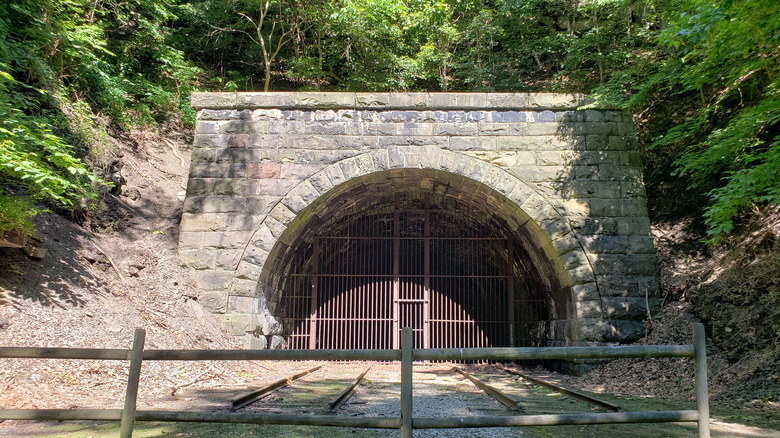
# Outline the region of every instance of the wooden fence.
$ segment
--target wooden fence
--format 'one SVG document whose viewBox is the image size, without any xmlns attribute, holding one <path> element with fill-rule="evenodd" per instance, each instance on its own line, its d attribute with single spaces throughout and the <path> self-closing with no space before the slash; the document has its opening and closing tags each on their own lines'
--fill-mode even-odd
<svg viewBox="0 0 780 438">
<path fill-rule="evenodd" d="M 695 323 L 693 327 L 693 343 L 685 345 L 665 345 L 570 347 L 430 349 L 414 349 L 411 328 L 402 329 L 401 350 L 144 350 L 145 330 L 136 330 L 132 349 L 33 348 L 27 347 L 0 347 L 0 358 L 26 358 L 130 360 L 130 367 L 124 409 L 0 409 L 0 420 L 77 420 L 120 421 L 121 438 L 131 438 L 135 421 L 197 422 L 327 426 L 390 429 L 400 429 L 402 438 L 411 438 L 413 429 L 602 424 L 680 422 L 698 422 L 699 437 L 710 437 L 705 338 L 703 324 Z M 697 410 L 685 410 L 481 417 L 456 417 L 412 418 L 412 363 L 416 360 L 458 361 L 467 360 L 550 360 L 644 358 L 650 357 L 694 357 Z M 200 360 L 242 360 L 401 361 L 401 374 L 400 417 L 343 417 L 328 415 L 287 415 L 225 412 L 149 411 L 135 409 L 142 362 L 151 360 L 177 361 Z"/>
</svg>

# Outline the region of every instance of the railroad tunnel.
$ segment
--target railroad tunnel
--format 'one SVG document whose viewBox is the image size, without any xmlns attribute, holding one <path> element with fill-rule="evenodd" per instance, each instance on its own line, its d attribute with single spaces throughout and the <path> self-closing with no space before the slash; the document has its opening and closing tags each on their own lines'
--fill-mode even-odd
<svg viewBox="0 0 780 438">
<path fill-rule="evenodd" d="M 571 292 L 565 270 L 559 269 L 542 248 L 545 234 L 534 222 L 512 202 L 488 186 L 457 174 L 431 169 L 396 169 L 372 173 L 352 180 L 328 192 L 299 213 L 272 250 L 260 278 L 260 287 L 272 316 L 281 323 L 287 349 L 342 348 L 375 349 L 398 348 L 401 327 L 413 328 L 416 348 L 449 348 L 562 345 L 571 340 Z"/>
</svg>

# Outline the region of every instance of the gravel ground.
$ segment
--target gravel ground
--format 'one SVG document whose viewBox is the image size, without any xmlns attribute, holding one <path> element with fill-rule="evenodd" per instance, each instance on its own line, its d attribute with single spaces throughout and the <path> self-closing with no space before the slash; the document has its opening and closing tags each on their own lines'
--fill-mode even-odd
<svg viewBox="0 0 780 438">
<path fill-rule="evenodd" d="M 498 402 L 486 395 L 465 379 L 449 371 L 453 367 L 445 365 L 433 368 L 429 367 L 419 367 L 415 371 L 413 417 L 464 417 L 506 415 L 512 413 Z M 351 402 L 343 408 L 345 415 L 399 416 L 400 410 L 400 371 L 378 370 L 371 376 L 375 379 L 357 391 Z M 497 428 L 483 429 L 463 428 L 465 429 L 415 430 L 415 437 L 516 437 L 535 437 L 529 431 L 518 428 Z M 401 436 L 397 431 L 388 432 L 388 436 Z"/>
<path fill-rule="evenodd" d="M 341 364 L 325 363 L 321 369 L 266 397 L 240 410 L 244 412 L 287 414 L 323 414 L 329 401 L 369 366 L 370 370 L 351 398 L 342 406 L 337 415 L 343 416 L 400 417 L 400 364 Z M 414 371 L 414 417 L 463 417 L 507 415 L 532 413 L 527 410 L 512 412 L 452 370 L 452 364 L 416 365 Z M 247 388 L 236 385 L 206 391 L 199 389 L 183 392 L 181 398 L 157 405 L 161 409 L 184 409 L 183 403 L 203 409 L 225 410 L 232 400 L 246 392 Z M 508 393 L 522 400 L 522 404 L 529 406 L 550 406 L 548 413 L 559 412 L 566 407 L 558 397 L 542 402 L 546 392 L 534 391 L 523 385 L 518 386 L 512 377 L 492 370 L 485 372 L 479 368 L 466 368 L 467 372 L 476 373 L 493 384 L 507 389 Z M 532 433 L 521 428 L 415 430 L 415 437 L 492 437 L 496 436 L 517 437 L 535 437 Z M 297 363 L 296 370 L 310 369 L 317 363 Z M 269 382 L 286 376 L 262 376 L 262 381 Z M 381 434 L 390 437 L 399 435 L 399 431 L 387 430 Z M 543 413 L 534 409 L 534 413 Z"/>
</svg>

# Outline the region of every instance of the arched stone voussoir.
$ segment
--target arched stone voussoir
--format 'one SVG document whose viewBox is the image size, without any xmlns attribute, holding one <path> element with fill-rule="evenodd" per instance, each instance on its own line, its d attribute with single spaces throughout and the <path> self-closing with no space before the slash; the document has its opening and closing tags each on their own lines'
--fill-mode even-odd
<svg viewBox="0 0 780 438">
<path fill-rule="evenodd" d="M 272 210 L 270 215 L 258 227 L 250 239 L 252 243 L 265 249 L 272 248 L 266 262 L 261 269 L 266 272 L 269 264 L 278 259 L 277 254 L 292 243 L 299 227 L 318 214 L 312 205 L 324 205 L 347 189 L 361 184 L 369 186 L 372 180 L 364 177 L 390 170 L 403 169 L 429 169 L 441 172 L 444 179 L 449 174 L 469 180 L 488 194 L 482 202 L 502 210 L 511 223 L 525 230 L 525 234 L 531 236 L 531 245 L 537 248 L 548 247 L 546 253 L 554 248 L 549 243 L 561 235 L 568 234 L 575 235 L 569 227 L 568 222 L 545 196 L 529 184 L 502 168 L 473 157 L 434 146 L 399 146 L 378 150 L 374 150 L 342 160 L 325 167 L 299 183 L 284 196 Z M 246 271 L 260 267 L 242 258 L 236 271 L 246 275 Z M 270 225 L 283 225 L 282 234 L 269 232 Z M 555 266 L 561 266 L 558 254 L 547 254 Z M 571 278 L 561 278 L 561 285 L 572 285 Z M 582 247 L 567 248 L 567 252 L 583 252 Z M 548 236 L 551 229 L 550 224 L 555 224 L 555 236 Z M 568 277 L 564 271 L 555 273 Z M 495 197 L 500 198 L 500 202 L 493 202 Z M 276 224 L 266 224 L 270 219 Z M 259 274 L 256 278 L 268 278 Z"/>
</svg>

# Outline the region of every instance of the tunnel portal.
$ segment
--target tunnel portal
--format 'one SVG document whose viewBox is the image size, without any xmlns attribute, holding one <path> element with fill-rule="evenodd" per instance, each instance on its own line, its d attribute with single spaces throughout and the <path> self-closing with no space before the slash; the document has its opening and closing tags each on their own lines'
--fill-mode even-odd
<svg viewBox="0 0 780 438">
<path fill-rule="evenodd" d="M 181 263 L 193 269 L 199 304 L 219 317 L 247 348 L 303 348 L 364 347 L 393 348 L 400 325 L 414 326 L 417 346 L 587 345 L 635 340 L 645 334 L 644 320 L 660 306 L 656 260 L 641 173 L 641 162 L 632 115 L 609 109 L 594 109 L 590 98 L 581 95 L 517 93 L 421 93 L 273 92 L 269 93 L 193 93 L 192 102 L 198 114 L 179 238 Z"/>
</svg>

